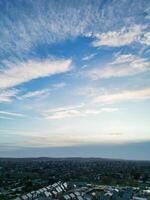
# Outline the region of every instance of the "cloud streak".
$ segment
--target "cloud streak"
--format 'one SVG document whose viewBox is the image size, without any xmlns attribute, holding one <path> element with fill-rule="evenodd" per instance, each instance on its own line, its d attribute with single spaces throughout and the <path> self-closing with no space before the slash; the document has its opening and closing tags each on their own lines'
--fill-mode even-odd
<svg viewBox="0 0 150 200">
<path fill-rule="evenodd" d="M 63 73 L 69 71 L 71 68 L 71 60 L 51 60 L 47 59 L 47 60 L 38 61 L 32 60 L 26 61 L 28 62 L 23 62 L 11 65 L 12 66 L 7 66 L 5 69 L 1 70 L 0 78 L 1 82 L 0 83 L 0 89 L 4 89 L 16 86 L 18 85 L 32 80 L 35 79 L 46 77 L 56 74 Z"/>
<path fill-rule="evenodd" d="M 133 90 L 127 90 L 119 92 L 109 93 L 102 94 L 96 97 L 94 100 L 95 103 L 101 103 L 108 104 L 120 102 L 124 102 L 128 101 L 126 102 L 135 101 L 141 101 L 150 99 L 150 88 L 143 88 L 145 89 Z"/>
<path fill-rule="evenodd" d="M 88 105 L 81 104 L 81 105 L 76 106 L 60 107 L 48 110 L 44 113 L 43 113 L 45 117 L 45 119 L 50 119 L 54 120 L 57 119 L 61 119 L 76 117 L 83 117 L 87 116 L 96 115 L 103 113 L 107 113 L 114 112 L 118 111 L 118 108 L 88 108 Z"/>
<path fill-rule="evenodd" d="M 123 27 L 120 31 L 116 32 L 117 31 L 110 31 L 106 33 L 103 33 L 97 34 L 94 36 L 98 39 L 91 44 L 95 47 L 103 46 L 118 47 L 128 45 L 132 43 L 133 42 L 138 41 L 138 37 L 141 33 L 142 31 L 142 27 L 138 25 L 134 25 L 134 26 L 129 28 Z"/>
<path fill-rule="evenodd" d="M 82 58 L 83 61 L 87 61 L 92 59 L 98 54 L 94 53 L 89 55 L 88 55 Z"/>
<path fill-rule="evenodd" d="M 72 146 L 70 147 L 81 145 L 88 145 L 88 147 L 92 145 L 120 145 L 127 144 L 131 142 L 135 142 L 135 140 L 133 136 L 130 137 L 124 133 L 110 132 L 99 132 L 94 134 L 88 133 L 84 133 L 82 134 L 78 132 L 62 133 L 56 133 L 49 135 L 47 132 L 43 137 L 43 133 L 22 132 L 20 131 L 19 133 L 12 131 L 12 135 L 14 136 L 18 136 L 16 140 L 15 138 L 12 140 L 8 141 L 6 137 L 4 141 L 0 141 L 0 149 L 7 149 L 8 151 L 8 147 L 13 149 L 14 148 L 18 148 L 23 147 L 27 148 L 32 147 L 32 148 L 39 147 L 67 147 Z M 141 141 L 149 140 L 150 139 L 149 135 L 148 137 L 144 137 L 143 135 L 139 135 L 137 139 L 136 138 L 136 142 Z M 5 135 L 9 136 L 10 134 L 5 133 Z M 1 136 L 4 138 L 4 135 Z"/>
<path fill-rule="evenodd" d="M 142 38 L 141 39 L 141 43 L 146 45 L 149 46 L 150 46 L 150 32 L 146 32 Z"/>
<path fill-rule="evenodd" d="M 5 120 L 12 120 L 14 119 L 10 117 L 0 116 L 0 119 Z"/>
<path fill-rule="evenodd" d="M 11 112 L 0 110 L 0 115 L 3 114 L 1 115 L 12 116 L 17 117 L 21 117 L 25 116 L 25 115 L 21 113 L 17 113 Z"/>
<path fill-rule="evenodd" d="M 57 83 L 59 84 L 54 84 L 52 85 L 48 88 L 43 89 L 34 91 L 31 91 L 26 93 L 21 96 L 16 97 L 20 100 L 28 99 L 32 98 L 45 97 L 49 95 L 50 93 L 62 88 L 65 87 L 66 84 L 64 83 Z"/>
<path fill-rule="evenodd" d="M 103 68 L 99 67 L 95 68 L 91 70 L 87 71 L 87 75 L 91 77 L 91 78 L 95 80 L 100 79 L 106 79 L 114 77 L 118 77 L 131 76 L 147 71 L 150 67 L 150 63 L 147 58 L 142 58 L 135 55 L 129 54 L 124 54 L 116 56 L 113 62 L 106 64 L 106 67 Z"/>
<path fill-rule="evenodd" d="M 0 103 L 10 103 L 11 102 L 13 97 L 17 97 L 16 96 L 18 92 L 19 91 L 13 89 L 11 90 L 0 90 Z"/>
</svg>

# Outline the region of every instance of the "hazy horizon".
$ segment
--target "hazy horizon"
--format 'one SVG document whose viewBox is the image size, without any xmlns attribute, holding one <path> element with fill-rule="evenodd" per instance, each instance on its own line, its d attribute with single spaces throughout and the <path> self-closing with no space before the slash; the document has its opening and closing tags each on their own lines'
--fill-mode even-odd
<svg viewBox="0 0 150 200">
<path fill-rule="evenodd" d="M 139 160 L 150 160 L 150 120 L 150 0 L 145 0 L 133 1 L 127 0 L 123 1 L 107 0 L 83 0 L 79 1 L 69 0 L 37 0 L 21 1 L 0 0 L 0 81 L 0 157 L 32 157 L 40 155 L 40 157 L 69 157 L 96 157 L 117 158 Z"/>
</svg>

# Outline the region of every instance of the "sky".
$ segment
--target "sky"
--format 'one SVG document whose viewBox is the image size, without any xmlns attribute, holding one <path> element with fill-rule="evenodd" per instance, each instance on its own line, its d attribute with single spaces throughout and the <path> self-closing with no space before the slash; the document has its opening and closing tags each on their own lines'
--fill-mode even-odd
<svg viewBox="0 0 150 200">
<path fill-rule="evenodd" d="M 82 0 L 78 1 L 74 0 L 0 0 L 0 122 L 0 157 L 36 157 L 40 156 L 63 157 L 73 156 L 133 159 L 150 160 L 150 156 L 148 153 L 150 150 L 150 0 Z"/>
</svg>

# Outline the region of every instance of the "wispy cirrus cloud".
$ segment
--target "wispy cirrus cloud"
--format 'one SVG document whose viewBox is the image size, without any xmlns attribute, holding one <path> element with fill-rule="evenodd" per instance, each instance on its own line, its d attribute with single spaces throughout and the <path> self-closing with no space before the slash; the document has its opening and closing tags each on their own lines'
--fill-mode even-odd
<svg viewBox="0 0 150 200">
<path fill-rule="evenodd" d="M 135 24 L 130 27 L 122 27 L 120 30 L 116 31 L 109 31 L 105 33 L 101 33 L 101 32 L 97 34 L 93 35 L 95 39 L 92 43 L 92 46 L 95 47 L 105 46 L 114 47 L 119 47 L 129 45 L 135 42 L 141 44 L 148 46 L 150 45 L 150 32 L 146 30 L 147 25 L 143 26 L 139 24 Z"/>
<path fill-rule="evenodd" d="M 59 107 L 48 109 L 47 110 L 43 112 L 44 117 L 47 119 L 61 119 L 71 117 L 75 117 L 80 116 L 82 115 L 81 110 L 84 106 L 84 104 L 78 104 L 80 105 L 69 106 Z"/>
<path fill-rule="evenodd" d="M 141 39 L 141 43 L 149 46 L 150 44 L 150 32 L 146 32 Z"/>
<path fill-rule="evenodd" d="M 150 63 L 148 60 L 148 58 L 142 58 L 138 56 L 131 54 L 122 54 L 116 56 L 113 62 L 108 63 L 105 67 L 98 67 L 87 71 L 87 75 L 91 77 L 91 78 L 95 80 L 100 79 L 106 79 L 114 77 L 133 76 L 133 75 L 141 73 L 149 69 L 150 67 Z"/>
<path fill-rule="evenodd" d="M 34 60 L 30 60 L 26 62 L 21 62 L 14 64 L 11 63 L 10 65 L 1 70 L 0 79 L 1 80 L 0 85 L 0 89 L 4 89 L 16 86 L 23 83 L 36 79 L 49 76 L 60 73 L 63 73 L 69 71 L 71 68 L 71 60 L 51 60 L 47 59 L 45 60 L 36 61 Z"/>
<path fill-rule="evenodd" d="M 83 61 L 87 61 L 92 59 L 93 58 L 97 55 L 97 53 L 93 53 L 93 54 L 88 55 L 82 58 Z"/>
<path fill-rule="evenodd" d="M 45 117 L 47 118 L 45 119 L 55 119 L 53 120 L 57 119 L 61 119 L 73 117 L 78 117 L 83 115 L 81 112 L 81 111 L 73 109 L 68 109 L 70 110 L 66 110 L 58 111 L 56 112 L 51 114 L 51 113 Z"/>
<path fill-rule="evenodd" d="M 31 0 L 8 1 L 2 0 L 0 2 L 0 43 L 0 103 L 14 102 L 10 104 L 0 105 L 0 120 L 8 120 L 3 123 L 0 132 L 0 148 L 7 150 L 12 148 L 47 147 L 55 147 L 91 144 L 112 143 L 120 143 L 131 140 L 135 141 L 138 140 L 149 139 L 149 124 L 147 112 L 149 108 L 148 100 L 150 100 L 149 78 L 149 73 L 150 61 L 148 52 L 150 43 L 149 36 L 150 26 L 149 22 L 150 10 L 150 0 L 143 0 L 135 1 L 125 0 L 121 1 L 111 0 L 82 0 L 78 1 L 70 0 L 65 1 L 59 0 L 39 0 L 35 1 Z M 131 109 L 134 104 L 134 118 L 132 122 Z M 142 109 L 142 120 L 138 114 Z M 68 87 L 64 88 L 64 83 L 60 83 L 65 81 Z M 8 127 L 11 128 L 7 131 L 2 130 Z M 73 65 L 75 65 L 75 70 L 71 70 Z M 86 77 L 80 74 L 86 73 Z M 41 151 L 37 149 L 37 155 Z M 2 152 L 2 156 L 7 155 Z M 19 131 L 11 130 L 14 128 Z M 86 102 L 81 105 L 80 102 Z M 132 78 L 127 76 L 135 76 Z M 128 108 L 124 111 L 124 107 Z M 11 124 L 9 120 L 13 120 Z"/>
<path fill-rule="evenodd" d="M 13 120 L 14 118 L 4 116 L 0 116 L 0 119 L 5 120 Z"/>
<path fill-rule="evenodd" d="M 90 115 L 97 115 L 105 112 L 110 113 L 110 112 L 114 112 L 118 111 L 118 108 L 110 108 L 108 107 L 98 108 L 94 106 L 90 107 L 89 105 L 81 104 L 80 105 L 70 106 L 54 108 L 55 109 L 49 109 L 45 112 L 43 114 L 45 118 L 46 119 L 50 119 L 54 120 L 57 119 L 61 119 L 73 117 L 84 117 Z"/>
<path fill-rule="evenodd" d="M 17 97 L 17 99 L 21 100 L 33 98 L 39 97 L 43 97 L 43 96 L 45 97 L 49 95 L 50 93 L 62 88 L 65 87 L 66 84 L 64 83 L 57 83 L 59 84 L 54 84 L 52 85 L 48 88 L 43 89 L 34 91 L 31 91 Z"/>
<path fill-rule="evenodd" d="M 129 141 L 129 139 L 125 138 L 123 134 L 106 133 L 100 133 L 102 134 L 97 133 L 93 134 L 89 133 L 83 134 L 77 132 L 76 134 L 72 133 L 71 131 L 68 135 L 68 133 L 56 133 L 51 135 L 47 133 L 46 133 L 42 136 L 43 133 L 38 133 L 25 131 L 15 132 L 10 130 L 15 139 L 13 141 L 13 139 L 9 141 L 4 138 L 3 137 L 3 141 L 0 141 L 0 146 L 1 150 L 9 147 L 11 149 L 22 147 L 57 147 L 70 146 L 74 146 L 86 144 L 103 144 L 108 143 L 112 144 L 123 143 Z M 5 135 L 9 136 L 6 131 Z"/>
<path fill-rule="evenodd" d="M 121 102 L 139 101 L 147 100 L 150 99 L 150 88 L 143 88 L 145 89 L 131 90 L 127 90 L 116 92 L 106 92 L 105 90 L 105 93 L 98 96 L 94 98 L 94 102 L 97 103 L 109 104 Z"/>
<path fill-rule="evenodd" d="M 74 38 L 80 36 L 85 36 L 92 32 L 94 35 L 98 33 L 100 38 L 104 41 L 99 44 L 107 44 L 115 46 L 121 43 L 129 43 L 133 41 L 137 35 L 136 31 L 139 32 L 139 29 L 137 27 L 127 31 L 127 32 L 122 28 L 119 34 L 113 30 L 120 28 L 121 28 L 122 24 L 127 25 L 131 25 L 138 22 L 140 17 L 142 18 L 142 12 L 149 7 L 149 1 L 145 1 L 131 2 L 129 0 L 125 1 L 118 2 L 112 1 L 108 3 L 101 0 L 97 0 L 93 2 L 92 0 L 88 1 L 81 1 L 77 3 L 74 1 L 64 1 L 60 2 L 43 0 L 45 1 L 29 1 L 27 2 L 23 0 L 16 4 L 11 1 L 7 1 L 1 0 L 1 8 L 5 11 L 0 15 L 1 27 L 1 39 L 0 54 L 3 58 L 6 55 L 23 56 L 37 47 L 37 46 L 47 44 L 57 43 L 66 39 Z M 100 34 L 106 32 L 107 36 L 102 35 Z M 109 41 L 112 36 L 113 42 Z M 109 34 L 108 35 L 108 30 L 112 30 Z M 149 13 L 148 9 L 145 13 Z M 118 37 L 119 41 L 115 38 Z M 128 8 L 130 3 L 130 9 Z M 96 47 L 98 44 L 95 43 Z M 141 14 L 139 18 L 139 13 Z"/>
<path fill-rule="evenodd" d="M 2 110 L 0 110 L 0 115 L 3 114 L 1 115 L 12 116 L 17 117 L 21 117 L 26 116 L 24 114 L 20 113 L 10 112 Z"/>
<path fill-rule="evenodd" d="M 131 44 L 133 42 L 138 41 L 138 38 L 142 31 L 142 26 L 138 25 L 134 25 L 133 27 L 128 28 L 124 27 L 119 31 L 111 31 L 104 33 L 97 34 L 95 35 L 96 39 L 92 44 L 94 47 L 103 46 L 117 47 Z"/>
<path fill-rule="evenodd" d="M 15 98 L 18 92 L 18 90 L 13 89 L 11 90 L 0 90 L 0 102 L 5 103 L 10 103 L 12 100 L 12 98 Z"/>
<path fill-rule="evenodd" d="M 25 115 L 21 113 L 11 112 L 3 110 L 0 110 L 0 119 L 7 120 L 14 120 L 16 118 L 24 117 Z"/>
<path fill-rule="evenodd" d="M 150 20 L 150 7 L 149 7 L 145 9 L 145 15 L 146 13 L 145 19 Z"/>
<path fill-rule="evenodd" d="M 22 131 L 16 132 L 12 130 L 9 131 L 13 133 L 12 134 L 14 139 L 8 141 L 8 139 L 4 137 L 3 133 L 1 137 L 4 139 L 0 141 L 0 146 L 1 150 L 4 149 L 12 149 L 22 147 L 59 147 L 85 145 L 89 145 L 116 144 L 122 144 L 131 142 L 135 140 L 135 139 L 131 134 L 130 138 L 129 135 L 123 132 L 95 132 L 94 134 L 90 132 L 83 133 L 77 132 L 75 133 L 71 131 L 72 132 L 63 132 L 55 133 L 50 135 L 48 132 L 43 135 L 43 133 L 39 132 L 35 133 L 35 132 L 26 131 Z M 150 139 L 149 136 L 146 137 L 141 134 L 139 134 L 137 139 L 136 139 L 136 141 L 138 141 Z M 5 131 L 5 135 L 9 136 L 11 134 L 7 134 Z"/>
<path fill-rule="evenodd" d="M 49 93 L 49 89 L 42 89 L 44 90 L 39 90 L 31 92 L 27 92 L 27 93 L 23 95 L 18 97 L 19 100 L 20 98 L 20 100 L 32 98 L 44 96 L 48 94 Z"/>
</svg>

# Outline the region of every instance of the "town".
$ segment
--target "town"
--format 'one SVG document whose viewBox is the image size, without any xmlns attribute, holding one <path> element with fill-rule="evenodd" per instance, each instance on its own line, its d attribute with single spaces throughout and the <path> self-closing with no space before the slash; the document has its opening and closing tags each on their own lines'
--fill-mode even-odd
<svg viewBox="0 0 150 200">
<path fill-rule="evenodd" d="M 48 200 L 52 199 L 71 200 L 107 200 L 111 199 L 122 200 L 150 200 L 150 161 L 138 161 L 116 160 L 111 159 L 89 158 L 32 158 L 10 159 L 0 158 L 0 200 L 6 200 L 10 199 L 19 200 Z"/>
</svg>

